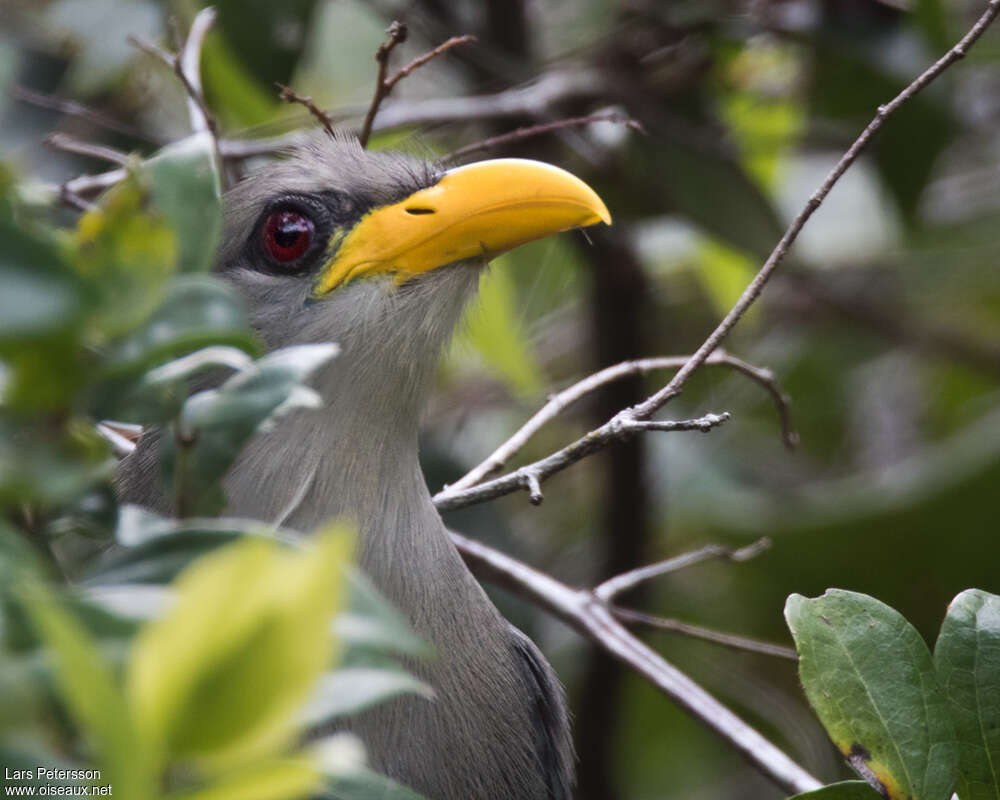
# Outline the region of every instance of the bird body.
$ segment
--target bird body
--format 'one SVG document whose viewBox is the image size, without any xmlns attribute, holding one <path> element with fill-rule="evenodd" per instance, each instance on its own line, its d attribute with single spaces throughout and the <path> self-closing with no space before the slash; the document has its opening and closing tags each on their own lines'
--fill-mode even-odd
<svg viewBox="0 0 1000 800">
<path fill-rule="evenodd" d="M 245 181 L 227 195 L 225 233 L 216 271 L 238 289 L 247 304 L 251 324 L 269 348 L 319 341 L 338 341 L 342 355 L 319 370 L 313 384 L 325 402 L 321 410 L 291 414 L 251 439 L 226 477 L 227 513 L 309 531 L 337 516 L 358 524 L 360 566 L 435 650 L 437 658 L 410 667 L 435 689 L 435 699 L 406 696 L 362 713 L 346 726 L 364 740 L 373 767 L 435 800 L 559 800 L 571 796 L 572 754 L 564 700 L 558 682 L 534 645 L 502 618 L 463 563 L 433 505 L 418 462 L 418 424 L 440 354 L 477 287 L 486 259 L 506 243 L 491 228 L 520 197 L 529 203 L 525 222 L 513 217 L 514 240 L 595 221 L 602 214 L 594 211 L 544 221 L 551 188 L 583 193 L 567 176 L 540 174 L 539 188 L 524 185 L 509 199 L 510 186 L 493 184 L 498 174 L 534 175 L 529 168 L 514 164 L 512 173 L 493 165 L 455 177 L 405 156 L 367 152 L 350 140 L 323 139 Z M 148 434 L 121 469 L 121 498 L 163 510 L 166 503 L 156 467 L 158 432 Z M 388 247 L 385 238 L 397 232 L 404 245 Z M 543 222 L 529 214 L 537 206 Z"/>
</svg>

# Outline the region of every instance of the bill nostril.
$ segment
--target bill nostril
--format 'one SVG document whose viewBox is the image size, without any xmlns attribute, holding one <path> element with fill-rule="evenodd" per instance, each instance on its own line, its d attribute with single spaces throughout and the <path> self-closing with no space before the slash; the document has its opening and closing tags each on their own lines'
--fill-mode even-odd
<svg viewBox="0 0 1000 800">
<path fill-rule="evenodd" d="M 423 207 L 411 207 L 406 209 L 407 214 L 417 215 L 434 214 L 435 210 L 431 208 Z"/>
</svg>

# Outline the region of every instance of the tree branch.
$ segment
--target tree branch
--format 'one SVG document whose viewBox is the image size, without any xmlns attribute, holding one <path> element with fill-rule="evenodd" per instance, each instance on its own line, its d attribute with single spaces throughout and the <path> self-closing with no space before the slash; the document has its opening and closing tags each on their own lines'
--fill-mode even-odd
<svg viewBox="0 0 1000 800">
<path fill-rule="evenodd" d="M 678 395 L 692 374 L 706 362 L 759 296 L 807 222 L 843 174 L 854 162 L 889 117 L 954 63 L 964 57 L 972 45 L 978 40 L 1000 12 L 1000 0 L 989 0 L 987 8 L 968 32 L 943 56 L 914 80 L 887 104 L 879 107 L 875 116 L 841 158 L 793 221 L 736 303 L 703 343 L 665 386 L 638 405 L 623 410 L 606 423 L 548 457 L 488 482 L 461 491 L 451 492 L 435 501 L 439 510 L 450 510 L 486 501 L 528 487 L 529 472 L 532 480 L 531 492 L 535 494 L 541 482 L 618 439 L 621 431 L 630 422 L 647 419 Z"/>
<path fill-rule="evenodd" d="M 550 72 L 531 84 L 505 90 L 495 94 L 430 99 L 416 102 L 394 102 L 379 111 L 376 125 L 373 120 L 372 131 L 383 131 L 407 126 L 458 123 L 529 116 L 541 117 L 560 104 L 570 100 L 580 100 L 602 96 L 607 90 L 606 82 L 598 70 L 581 69 Z M 300 130 L 285 135 L 259 139 L 220 139 L 220 152 L 224 158 L 241 159 L 281 152 L 304 141 L 307 135 Z M 347 119 L 364 115 L 365 110 L 327 111 L 333 119 Z"/>
<path fill-rule="evenodd" d="M 475 41 L 475 36 L 469 35 L 452 37 L 438 46 L 416 58 L 402 68 L 393 76 L 387 77 L 389 55 L 396 46 L 406 41 L 408 33 L 406 26 L 395 20 L 387 30 L 388 38 L 377 50 L 375 56 L 378 68 L 375 90 L 358 137 L 362 146 L 366 147 L 373 129 L 374 120 L 383 101 L 400 81 L 422 66 L 456 46 Z"/>
<path fill-rule="evenodd" d="M 570 118 L 531 126 L 521 127 L 513 131 L 488 138 L 459 148 L 443 156 L 441 160 L 445 163 L 450 163 L 474 153 L 480 152 L 566 128 L 584 125 L 597 122 L 609 122 L 621 124 L 632 130 L 645 134 L 645 130 L 639 121 L 618 113 L 604 113 Z"/>
<path fill-rule="evenodd" d="M 786 791 L 795 794 L 820 788 L 821 783 L 687 676 L 633 636 L 615 617 L 615 611 L 593 592 L 572 588 L 529 566 L 480 543 L 452 533 L 452 539 L 470 568 L 479 577 L 511 589 L 564 621 L 584 636 L 649 680 L 680 707 L 726 740 L 756 769 Z"/>
<path fill-rule="evenodd" d="M 771 541 L 766 536 L 746 547 L 736 550 L 719 545 L 708 545 L 700 549 L 654 564 L 638 568 L 616 576 L 598 585 L 593 591 L 594 595 L 605 603 L 610 603 L 619 595 L 633 589 L 641 583 L 656 577 L 683 569 L 687 567 L 707 560 L 721 558 L 736 562 L 742 562 L 755 557 L 771 547 Z"/>
<path fill-rule="evenodd" d="M 482 462 L 457 481 L 438 492 L 433 498 L 439 509 L 446 510 L 450 501 L 460 496 L 463 490 L 470 489 L 501 468 L 545 425 L 578 400 L 607 384 L 636 374 L 643 375 L 659 369 L 676 369 L 688 362 L 688 356 L 640 359 L 624 362 L 604 369 L 585 378 L 551 397 L 548 403 L 533 416 L 511 437 Z M 769 370 L 760 368 L 718 350 L 706 360 L 707 365 L 727 367 L 743 374 L 766 389 L 772 398 L 780 418 L 783 442 L 790 448 L 796 446 L 798 437 L 792 426 L 788 399 Z M 617 437 L 631 435 L 623 426 Z"/>
<path fill-rule="evenodd" d="M 118 165 L 123 167 L 129 164 L 129 155 L 112 147 L 81 141 L 67 134 L 55 132 L 46 136 L 42 141 L 47 145 L 59 150 L 86 156 Z"/>
<path fill-rule="evenodd" d="M 296 103 L 304 106 L 309 112 L 322 126 L 330 137 L 335 136 L 333 122 L 330 116 L 316 105 L 311 96 L 304 96 L 300 95 L 290 87 L 277 82 L 274 84 L 280 90 L 279 97 L 282 101 L 289 103 Z"/>
<path fill-rule="evenodd" d="M 798 656 L 795 649 L 741 636 L 725 633 L 671 618 L 660 617 L 614 605 L 611 610 L 615 617 L 622 622 L 642 625 L 656 630 L 677 633 L 721 645 L 732 649 L 760 654 L 798 662 Z"/>
</svg>

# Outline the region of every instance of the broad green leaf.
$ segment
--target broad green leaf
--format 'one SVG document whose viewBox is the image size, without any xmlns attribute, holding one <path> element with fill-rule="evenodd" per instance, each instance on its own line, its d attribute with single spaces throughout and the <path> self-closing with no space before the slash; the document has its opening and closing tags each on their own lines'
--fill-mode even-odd
<svg viewBox="0 0 1000 800">
<path fill-rule="evenodd" d="M 251 520 L 203 518 L 180 520 L 166 518 L 135 505 L 125 505 L 120 509 L 115 538 L 120 547 L 95 563 L 83 581 L 86 585 L 105 587 L 122 584 L 142 583 L 160 585 L 169 583 L 194 560 L 218 548 L 246 536 L 255 536 L 288 544 L 305 545 L 305 540 L 300 536 Z"/>
<path fill-rule="evenodd" d="M 312 760 L 303 757 L 270 759 L 258 764 L 242 767 L 234 774 L 218 779 L 206 788 L 192 792 L 170 795 L 166 800 L 296 800 L 313 797 L 323 784 L 323 776 Z"/>
<path fill-rule="evenodd" d="M 866 781 L 846 781 L 825 786 L 820 789 L 795 795 L 788 800 L 877 800 L 880 796 Z"/>
<path fill-rule="evenodd" d="M 294 715 L 337 654 L 329 623 L 342 604 L 342 569 L 351 550 L 351 538 L 343 529 L 331 528 L 316 535 L 313 548 L 294 552 L 275 542 L 257 538 L 240 541 L 217 550 L 194 563 L 175 581 L 176 599 L 168 614 L 139 632 L 128 668 L 127 689 L 138 728 L 150 737 L 164 761 L 195 759 L 211 769 L 277 754 L 290 743 L 296 733 Z"/>
<path fill-rule="evenodd" d="M 222 221 L 220 185 L 212 135 L 205 131 L 168 145 L 143 165 L 151 177 L 151 189 L 154 202 L 176 234 L 178 246 L 178 269 L 182 272 L 207 272 L 214 262 L 220 238 Z"/>
<path fill-rule="evenodd" d="M 25 609 L 52 652 L 59 688 L 70 712 L 83 734 L 91 741 L 106 772 L 107 779 L 121 796 L 141 800 L 154 798 L 155 776 L 143 736 L 133 725 L 124 697 L 107 665 L 103 660 L 96 643 L 40 583 L 26 583 L 22 595 Z"/>
<path fill-rule="evenodd" d="M 337 346 L 330 344 L 311 344 L 288 347 L 268 354 L 226 380 L 219 388 L 198 392 L 185 402 L 173 436 L 165 436 L 161 448 L 161 460 L 167 485 L 174 485 L 174 496 L 178 498 L 177 516 L 185 516 L 217 512 L 223 503 L 219 482 L 249 437 L 294 408 L 319 406 L 319 395 L 301 384 L 311 373 L 337 353 Z"/>
<path fill-rule="evenodd" d="M 100 343 L 126 333 L 147 319 L 162 299 L 168 280 L 175 268 L 178 238 L 160 217 L 149 212 L 145 205 L 146 196 L 136 175 L 131 174 L 129 178 L 109 191 L 98 209 L 86 213 L 79 219 L 73 244 L 73 261 L 80 275 L 98 290 L 101 305 L 91 322 L 90 338 Z"/>
<path fill-rule="evenodd" d="M 32 426 L 29 420 L 14 415 L 0 414 L 0 508 L 23 503 L 57 504 L 69 501 L 111 476 L 115 464 L 103 444 L 87 435 L 65 436 Z"/>
<path fill-rule="evenodd" d="M 434 692 L 430 686 L 399 668 L 347 667 L 328 672 L 321 677 L 301 719 L 306 725 L 311 726 L 354 714 L 402 694 L 416 694 L 429 700 L 433 700 Z"/>
<path fill-rule="evenodd" d="M 254 340 L 248 329 L 246 315 L 240 302 L 229 287 L 215 279 L 205 276 L 183 276 L 171 283 L 162 304 L 144 325 L 117 344 L 108 355 L 108 364 L 115 369 L 142 368 L 190 353 L 200 348 L 212 345 L 231 345 L 253 353 L 256 348 Z"/>
<path fill-rule="evenodd" d="M 538 394 L 544 384 L 544 379 L 523 325 L 513 281 L 503 263 L 507 256 L 501 256 L 495 263 L 495 267 L 482 277 L 478 302 L 472 305 L 467 313 L 465 329 L 459 338 L 478 354 L 487 368 L 516 396 L 528 396 Z"/>
<path fill-rule="evenodd" d="M 860 775 L 892 800 L 949 800 L 957 775 L 958 751 L 946 697 L 939 686 L 931 656 L 918 632 L 895 610 L 869 596 L 833 588 L 817 599 L 792 594 L 786 601 L 785 616 L 799 652 L 799 673 L 807 696 L 832 739 Z"/>
<path fill-rule="evenodd" d="M 0 208 L 0 237 L 4 243 L 0 253 L 0 305 L 0 352 L 6 352 L 16 343 L 22 348 L 26 340 L 67 330 L 75 324 L 84 309 L 86 297 L 84 285 L 65 263 L 61 255 L 51 243 L 31 234 L 17 226 L 6 208 Z"/>
<path fill-rule="evenodd" d="M 934 659 L 941 685 L 949 700 L 959 742 L 960 772 L 958 791 L 961 800 L 998 800 L 1000 796 L 1000 597 L 981 590 L 971 589 L 959 594 L 950 604 L 934 649 Z"/>
</svg>

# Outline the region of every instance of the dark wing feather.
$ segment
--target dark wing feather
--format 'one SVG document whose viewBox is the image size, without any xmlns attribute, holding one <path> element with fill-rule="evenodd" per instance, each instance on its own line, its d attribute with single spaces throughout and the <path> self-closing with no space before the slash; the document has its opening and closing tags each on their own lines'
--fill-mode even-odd
<svg viewBox="0 0 1000 800">
<path fill-rule="evenodd" d="M 548 781 L 549 797 L 553 800 L 572 800 L 575 768 L 575 759 L 566 704 L 563 689 L 553 671 L 531 640 L 515 627 L 511 626 L 512 642 L 519 662 L 523 668 L 525 684 L 530 691 L 533 731 L 539 763 Z"/>
</svg>

